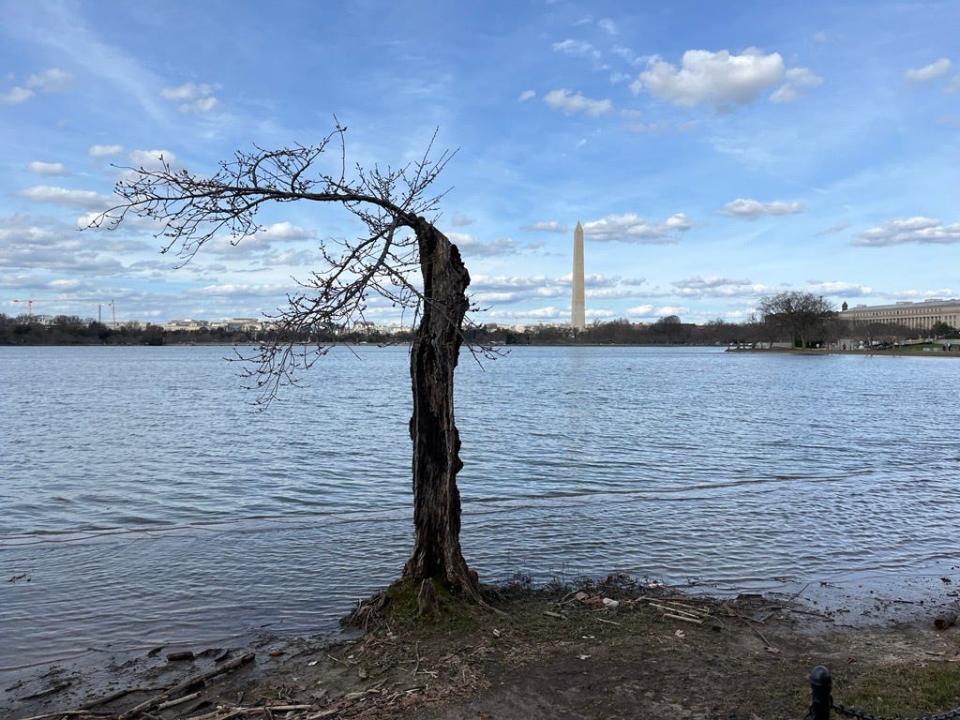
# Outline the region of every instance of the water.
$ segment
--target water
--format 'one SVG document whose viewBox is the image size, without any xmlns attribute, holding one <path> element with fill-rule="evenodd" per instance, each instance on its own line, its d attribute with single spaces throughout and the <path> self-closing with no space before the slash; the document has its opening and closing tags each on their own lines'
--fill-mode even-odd
<svg viewBox="0 0 960 720">
<path fill-rule="evenodd" d="M 397 577 L 411 543 L 408 418 L 410 405 L 406 348 L 362 348 L 331 353 L 308 377 L 305 389 L 289 392 L 265 413 L 252 411 L 222 347 L 112 348 L 0 348 L 0 508 L 0 671 L 111 647 L 115 650 L 246 635 L 265 625 L 281 633 L 331 629 L 352 603 Z M 463 441 L 463 544 L 467 558 L 485 580 L 502 580 L 521 570 L 541 579 L 622 571 L 683 583 L 695 578 L 717 592 L 793 588 L 815 580 L 878 577 L 895 590 L 960 560 L 956 539 L 960 494 L 960 442 L 957 438 L 959 362 L 938 359 L 734 354 L 706 348 L 520 348 L 480 369 L 466 354 L 458 374 L 457 412 Z"/>
</svg>

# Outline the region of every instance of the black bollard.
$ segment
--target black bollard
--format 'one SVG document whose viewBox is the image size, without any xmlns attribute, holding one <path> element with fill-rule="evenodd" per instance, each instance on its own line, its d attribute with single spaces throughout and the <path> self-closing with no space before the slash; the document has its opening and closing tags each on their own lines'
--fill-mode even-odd
<svg viewBox="0 0 960 720">
<path fill-rule="evenodd" d="M 832 678 L 829 669 L 824 666 L 816 666 L 810 674 L 811 696 L 810 720 L 830 720 L 832 701 Z"/>
</svg>

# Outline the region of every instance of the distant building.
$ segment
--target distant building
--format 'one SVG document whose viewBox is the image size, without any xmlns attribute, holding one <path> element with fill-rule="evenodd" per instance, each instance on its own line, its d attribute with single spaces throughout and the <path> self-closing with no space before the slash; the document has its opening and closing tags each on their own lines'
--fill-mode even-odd
<svg viewBox="0 0 960 720">
<path fill-rule="evenodd" d="M 228 332 L 256 332 L 260 330 L 262 325 L 261 321 L 256 318 L 231 318 L 223 321 L 222 325 Z"/>
<path fill-rule="evenodd" d="M 900 325 L 919 330 L 930 330 L 936 323 L 945 323 L 954 327 L 960 327 L 960 299 L 931 299 L 920 302 L 899 302 L 892 305 L 883 305 L 873 306 L 859 305 L 839 312 L 839 318 L 859 324 L 879 323 Z"/>
<path fill-rule="evenodd" d="M 169 321 L 162 326 L 165 331 L 183 331 L 194 332 L 207 329 L 209 326 L 209 321 L 201 320 L 183 319 L 185 320 L 173 320 Z"/>
</svg>

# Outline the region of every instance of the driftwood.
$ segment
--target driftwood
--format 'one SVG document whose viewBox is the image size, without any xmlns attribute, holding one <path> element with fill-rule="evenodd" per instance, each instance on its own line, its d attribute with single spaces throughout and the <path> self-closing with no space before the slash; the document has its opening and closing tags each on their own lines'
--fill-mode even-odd
<svg viewBox="0 0 960 720">
<path fill-rule="evenodd" d="M 247 653 L 211 669 L 193 676 L 166 691 L 161 693 L 120 715 L 120 720 L 127 720 L 157 707 L 166 702 L 205 684 L 209 680 L 216 676 L 236 669 L 254 660 L 255 653 Z"/>
<path fill-rule="evenodd" d="M 160 711 L 188 702 L 200 696 L 200 691 L 194 692 L 176 699 L 166 701 L 158 705 L 156 709 Z"/>
<path fill-rule="evenodd" d="M 166 687 L 152 688 L 133 687 L 117 691 L 106 696 L 89 701 L 81 706 L 81 710 L 89 710 L 100 705 L 108 704 L 129 694 L 140 692 L 154 692 L 166 690 Z"/>
<path fill-rule="evenodd" d="M 22 720 L 52 720 L 56 718 L 72 717 L 83 718 L 107 718 L 111 717 L 109 714 L 97 713 L 85 710 L 66 710 L 57 712 L 28 717 Z"/>
<path fill-rule="evenodd" d="M 214 711 L 201 715 L 193 716 L 188 720 L 227 720 L 233 718 L 260 714 L 270 718 L 272 712 L 300 712 L 312 710 L 317 710 L 317 705 L 282 705 L 237 707 L 221 707 Z M 335 713 L 341 710 L 337 709 Z"/>
<path fill-rule="evenodd" d="M 664 613 L 663 616 L 665 618 L 682 621 L 694 624 L 700 625 L 704 624 L 702 620 L 686 616 L 679 615 L 670 613 Z"/>
</svg>

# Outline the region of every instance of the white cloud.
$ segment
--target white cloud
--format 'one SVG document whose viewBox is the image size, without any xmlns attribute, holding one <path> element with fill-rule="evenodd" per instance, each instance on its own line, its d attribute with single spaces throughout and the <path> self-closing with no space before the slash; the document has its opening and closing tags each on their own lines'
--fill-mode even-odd
<svg viewBox="0 0 960 720">
<path fill-rule="evenodd" d="M 178 86 L 161 89 L 161 96 L 166 99 L 178 103 L 178 111 L 183 112 L 206 112 L 214 108 L 220 101 L 213 95 L 214 87 L 208 84 L 197 84 L 190 81 Z"/>
<path fill-rule="evenodd" d="M 29 76 L 26 83 L 29 88 L 44 92 L 55 92 L 64 90 L 69 84 L 72 79 L 72 75 L 58 68 L 51 68 Z"/>
<path fill-rule="evenodd" d="M 98 275 L 114 274 L 123 270 L 124 266 L 113 253 L 102 252 L 103 248 L 84 242 L 74 229 L 66 225 L 16 215 L 0 218 L 0 268 L 31 269 L 49 272 L 69 271 L 75 273 L 92 273 Z"/>
<path fill-rule="evenodd" d="M 523 92 L 518 96 L 518 102 L 525 102 L 535 97 L 537 93 L 533 90 L 527 90 Z"/>
<path fill-rule="evenodd" d="M 584 57 L 598 60 L 601 55 L 600 51 L 588 42 L 569 38 L 553 44 L 553 50 L 560 53 L 575 57 Z"/>
<path fill-rule="evenodd" d="M 613 214 L 597 220 L 587 222 L 583 224 L 585 236 L 595 241 L 615 241 L 644 244 L 661 244 L 678 242 L 680 233 L 690 230 L 691 224 L 685 213 L 674 214 L 662 222 L 650 222 L 632 213 Z"/>
<path fill-rule="evenodd" d="M 232 283 L 222 283 L 189 290 L 189 293 L 203 296 L 226 297 L 279 297 L 289 290 L 289 285 L 273 284 L 254 284 Z"/>
<path fill-rule="evenodd" d="M 793 102 L 798 98 L 803 89 L 818 87 L 823 83 L 823 78 L 815 74 L 807 68 L 791 68 L 785 72 L 785 82 L 769 96 L 770 101 L 778 104 Z"/>
<path fill-rule="evenodd" d="M 948 73 L 951 67 L 951 62 L 948 58 L 943 57 L 928 65 L 918 68 L 913 68 L 909 69 L 904 72 L 904 78 L 909 82 L 916 83 L 925 82 L 942 77 Z"/>
<path fill-rule="evenodd" d="M 72 189 L 54 186 L 38 185 L 26 189 L 20 192 L 20 195 L 32 201 L 93 208 L 103 207 L 109 198 L 93 191 Z"/>
<path fill-rule="evenodd" d="M 707 297 L 716 298 L 755 297 L 770 291 L 768 286 L 745 279 L 730 278 L 708 274 L 706 277 L 695 276 L 675 281 L 672 284 L 675 289 L 675 294 L 682 297 Z"/>
<path fill-rule="evenodd" d="M 31 161 L 26 167 L 28 171 L 38 174 L 52 176 L 68 174 L 63 163 L 51 163 L 39 161 Z"/>
<path fill-rule="evenodd" d="M 10 90 L 0 95 L 0 103 L 7 105 L 16 105 L 22 103 L 31 98 L 35 94 L 32 90 L 17 86 L 13 86 Z"/>
<path fill-rule="evenodd" d="M 779 83 L 784 77 L 784 61 L 778 52 L 766 54 L 755 48 L 749 48 L 739 55 L 733 54 L 726 50 L 715 52 L 703 50 L 689 50 L 684 53 L 679 68 L 657 56 L 650 58 L 645 69 L 630 87 L 636 95 L 645 90 L 653 96 L 680 106 L 691 107 L 704 103 L 720 108 L 752 102 L 765 90 Z"/>
<path fill-rule="evenodd" d="M 948 298 L 956 296 L 954 290 L 950 288 L 942 288 L 940 289 L 922 291 L 914 289 L 882 293 L 883 296 L 898 300 L 920 300 L 936 298 Z"/>
<path fill-rule="evenodd" d="M 960 243 L 960 223 L 946 225 L 941 220 L 920 216 L 893 219 L 862 232 L 851 242 L 855 245 L 876 247 L 906 244 L 943 244 Z"/>
<path fill-rule="evenodd" d="M 486 257 L 517 254 L 520 250 L 518 245 L 512 238 L 503 238 L 493 241 L 482 241 L 474 236 L 466 233 L 449 232 L 448 237 L 466 257 Z"/>
<path fill-rule="evenodd" d="M 155 171 L 163 169 L 163 164 L 165 163 L 173 167 L 176 163 L 176 155 L 170 151 L 165 149 L 157 149 L 147 150 L 135 149 L 129 153 L 128 157 L 133 167 L 137 169 L 142 168 L 149 171 Z"/>
<path fill-rule="evenodd" d="M 544 97 L 544 101 L 552 108 L 571 114 L 581 112 L 593 117 L 597 117 L 610 112 L 613 108 L 612 102 L 608 99 L 597 100 L 586 97 L 579 92 L 574 93 L 566 89 L 556 89 L 547 93 Z"/>
<path fill-rule="evenodd" d="M 597 26 L 609 35 L 614 36 L 619 34 L 618 28 L 615 22 L 609 18 L 602 18 L 597 21 Z"/>
<path fill-rule="evenodd" d="M 814 34 L 813 39 L 815 43 L 820 44 L 824 44 L 828 43 L 830 39 L 828 35 L 825 32 L 821 31 Z"/>
<path fill-rule="evenodd" d="M 570 320 L 570 307 L 545 306 L 531 309 L 519 310 L 510 310 L 498 309 L 487 312 L 486 316 L 493 320 L 507 320 L 515 322 L 534 322 L 553 321 L 565 324 Z M 604 308 L 591 308 L 586 310 L 585 316 L 589 319 L 599 319 L 615 317 L 615 313 L 611 310 Z"/>
<path fill-rule="evenodd" d="M 805 290 L 816 294 L 827 295 L 839 297 L 861 297 L 873 294 L 873 289 L 864 285 L 840 281 L 824 281 L 810 280 Z"/>
<path fill-rule="evenodd" d="M 531 232 L 540 232 L 563 233 L 567 232 L 569 228 L 555 220 L 547 220 L 545 221 L 539 221 L 523 227 L 523 230 Z"/>
<path fill-rule="evenodd" d="M 816 236 L 825 236 L 835 234 L 847 229 L 850 227 L 850 223 L 844 221 L 840 221 L 817 232 Z"/>
<path fill-rule="evenodd" d="M 657 306 L 650 304 L 646 304 L 626 309 L 626 314 L 630 317 L 644 319 L 656 319 L 662 317 L 673 315 L 679 315 L 687 310 L 687 308 L 678 306 Z"/>
<path fill-rule="evenodd" d="M 471 282 L 470 291 L 473 301 L 481 303 L 506 304 L 535 299 L 566 297 L 570 296 L 572 280 L 570 275 L 558 277 L 534 276 L 530 277 L 512 276 L 491 276 L 477 275 Z M 585 276 L 584 281 L 587 297 L 597 299 L 634 298 L 648 296 L 649 292 L 639 287 L 644 283 L 644 278 L 629 278 L 591 274 Z"/>
<path fill-rule="evenodd" d="M 120 145 L 105 145 L 98 144 L 90 146 L 88 153 L 91 157 L 100 157 L 116 155 L 123 151 L 123 147 Z"/>
<path fill-rule="evenodd" d="M 30 75 L 27 79 L 24 87 L 15 85 L 0 95 L 0 104 L 11 105 L 20 104 L 30 99 L 38 92 L 56 92 L 65 89 L 72 79 L 71 75 L 58 68 L 52 68 Z"/>
<path fill-rule="evenodd" d="M 463 227 L 471 225 L 475 222 L 474 219 L 462 213 L 454 213 L 451 219 L 451 224 L 455 227 Z"/>
<path fill-rule="evenodd" d="M 269 241 L 280 240 L 298 240 L 309 239 L 315 237 L 315 233 L 293 224 L 287 221 L 283 221 L 266 226 L 261 230 L 255 234 L 255 238 L 262 238 Z"/>
<path fill-rule="evenodd" d="M 739 198 L 726 204 L 721 212 L 730 216 L 751 220 L 766 215 L 785 215 L 803 212 L 806 208 L 800 201 L 775 201 L 763 202 L 753 199 Z"/>
<path fill-rule="evenodd" d="M 635 54 L 633 50 L 627 47 L 619 45 L 615 45 L 611 50 L 611 52 L 619 57 L 629 64 L 634 65 L 638 65 L 643 59 Z"/>
</svg>

